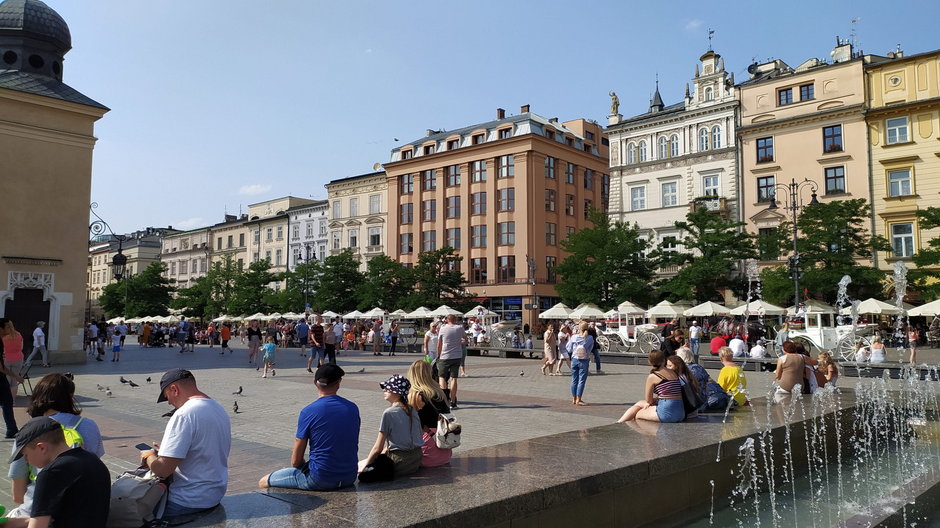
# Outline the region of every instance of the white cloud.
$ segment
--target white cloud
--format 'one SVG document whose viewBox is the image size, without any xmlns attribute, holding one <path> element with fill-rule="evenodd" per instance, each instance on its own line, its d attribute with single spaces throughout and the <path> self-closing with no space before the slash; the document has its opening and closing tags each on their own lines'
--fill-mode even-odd
<svg viewBox="0 0 940 528">
<path fill-rule="evenodd" d="M 204 226 L 206 224 L 205 220 L 201 217 L 195 217 L 175 222 L 175 228 L 185 230 L 193 229 Z"/>
<path fill-rule="evenodd" d="M 684 29 L 687 31 L 696 31 L 703 25 L 703 21 L 698 19 L 692 19 L 685 24 Z"/>
<path fill-rule="evenodd" d="M 239 195 L 245 195 L 249 196 L 262 194 L 267 192 L 271 190 L 272 186 L 268 185 L 253 184 L 251 185 L 245 185 L 241 187 L 238 192 Z"/>
</svg>

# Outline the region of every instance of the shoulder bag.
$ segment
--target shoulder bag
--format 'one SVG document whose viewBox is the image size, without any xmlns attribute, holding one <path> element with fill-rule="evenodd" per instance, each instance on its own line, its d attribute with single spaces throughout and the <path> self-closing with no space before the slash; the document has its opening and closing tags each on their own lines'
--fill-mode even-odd
<svg viewBox="0 0 940 528">
<path fill-rule="evenodd" d="M 453 413 L 441 413 L 438 418 L 438 425 L 435 434 L 435 442 L 438 448 L 443 449 L 452 449 L 460 446 L 461 440 L 462 427 L 457 421 Z"/>
<path fill-rule="evenodd" d="M 702 400 L 701 395 L 696 392 L 692 383 L 688 380 L 680 376 L 680 380 L 682 388 L 682 398 L 686 414 L 690 414 L 700 408 L 705 402 Z"/>
</svg>

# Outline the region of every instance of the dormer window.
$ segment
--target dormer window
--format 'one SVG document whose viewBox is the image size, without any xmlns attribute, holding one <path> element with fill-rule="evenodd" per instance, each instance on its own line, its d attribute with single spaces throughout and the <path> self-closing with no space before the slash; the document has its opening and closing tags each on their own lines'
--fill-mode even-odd
<svg viewBox="0 0 940 528">
<path fill-rule="evenodd" d="M 429 145 L 424 147 L 424 155 L 428 155 L 436 153 L 435 152 L 435 146 L 433 145 Z"/>
<path fill-rule="evenodd" d="M 545 134 L 545 137 L 551 140 L 554 140 L 555 138 L 555 132 L 551 130 L 546 130 L 544 136 Z"/>
<path fill-rule="evenodd" d="M 458 139 L 450 140 L 447 142 L 447 150 L 455 150 L 460 147 L 459 146 L 459 142 L 460 141 Z"/>
<path fill-rule="evenodd" d="M 484 138 L 485 138 L 484 134 L 477 134 L 472 136 L 472 144 L 475 145 L 481 144 L 484 142 Z"/>
<path fill-rule="evenodd" d="M 714 95 L 713 88 L 711 87 L 706 87 L 704 91 L 704 100 L 707 101 L 711 101 L 714 99 Z"/>
<path fill-rule="evenodd" d="M 499 139 L 507 139 L 511 137 L 512 135 L 512 129 L 508 128 L 503 129 L 499 130 Z"/>
<path fill-rule="evenodd" d="M 406 150 L 402 150 L 401 152 L 401 156 L 403 160 L 413 159 L 413 151 L 412 149 L 408 149 Z"/>
</svg>

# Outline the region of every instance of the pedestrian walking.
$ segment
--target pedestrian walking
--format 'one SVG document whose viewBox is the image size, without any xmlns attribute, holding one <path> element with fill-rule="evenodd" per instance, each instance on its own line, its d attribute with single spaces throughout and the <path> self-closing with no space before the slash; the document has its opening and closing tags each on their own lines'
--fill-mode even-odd
<svg viewBox="0 0 940 528">
<path fill-rule="evenodd" d="M 571 386 L 572 404 L 582 406 L 587 405 L 582 399 L 590 367 L 591 350 L 593 349 L 594 339 L 589 333 L 590 326 L 586 321 L 580 324 L 580 332 L 572 336 L 568 341 L 567 348 L 571 358 Z"/>
<path fill-rule="evenodd" d="M 33 337 L 33 349 L 26 361 L 27 364 L 30 364 L 37 353 L 41 354 L 43 368 L 51 366 L 48 361 L 48 353 L 46 345 L 46 336 L 42 329 L 46 326 L 44 321 L 38 321 L 32 335 Z"/>
<path fill-rule="evenodd" d="M 263 359 L 264 367 L 262 378 L 267 378 L 267 374 L 270 367 L 272 377 L 276 376 L 275 363 L 275 354 L 277 346 L 275 339 L 268 336 L 263 347 L 264 349 Z"/>
</svg>

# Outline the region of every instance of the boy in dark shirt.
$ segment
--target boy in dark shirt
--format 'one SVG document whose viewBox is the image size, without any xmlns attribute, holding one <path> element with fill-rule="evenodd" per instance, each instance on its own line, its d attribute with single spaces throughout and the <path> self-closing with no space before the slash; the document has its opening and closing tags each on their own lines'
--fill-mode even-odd
<svg viewBox="0 0 940 528">
<path fill-rule="evenodd" d="M 30 519 L 9 519 L 5 526 L 46 528 L 53 523 L 56 528 L 75 527 L 99 528 L 106 525 L 109 511 L 111 482 L 109 471 L 97 456 L 81 448 L 70 448 L 66 443 L 61 425 L 50 417 L 37 417 L 26 423 L 16 435 L 16 450 L 10 459 L 11 463 L 24 455 L 30 465 L 43 468 L 36 479 Z"/>
</svg>

